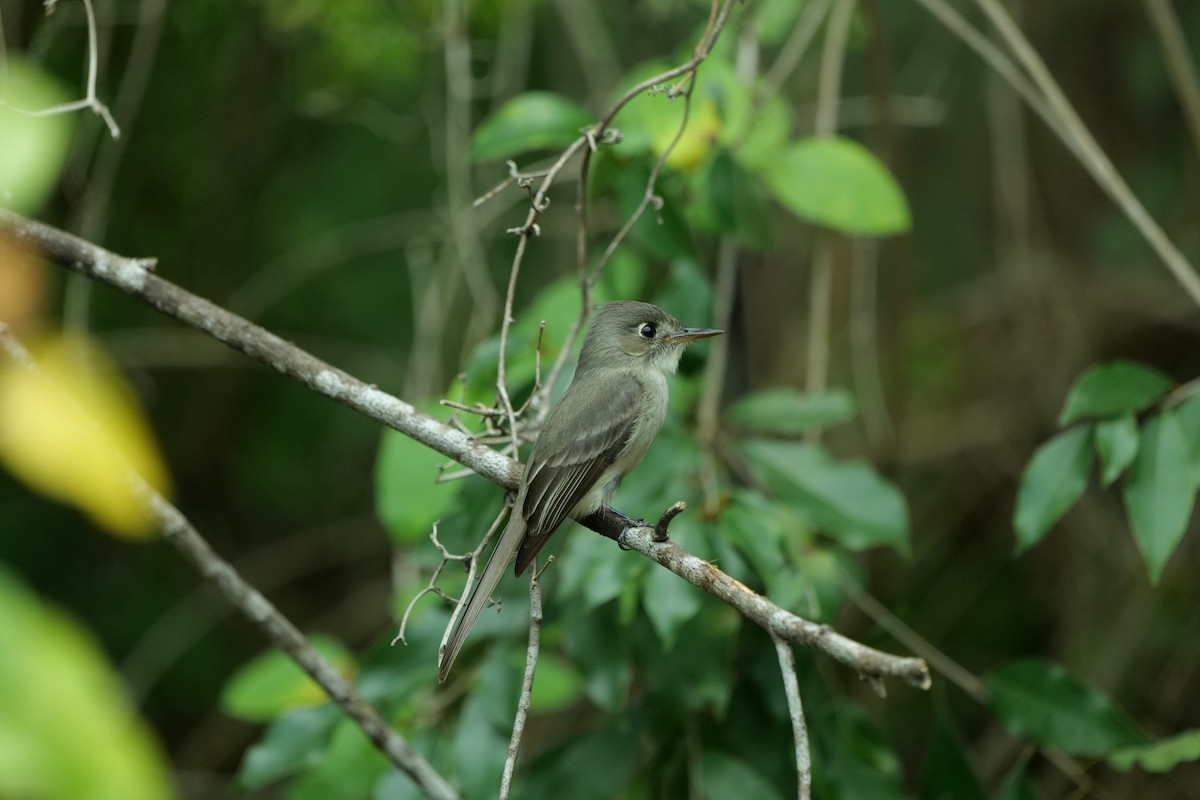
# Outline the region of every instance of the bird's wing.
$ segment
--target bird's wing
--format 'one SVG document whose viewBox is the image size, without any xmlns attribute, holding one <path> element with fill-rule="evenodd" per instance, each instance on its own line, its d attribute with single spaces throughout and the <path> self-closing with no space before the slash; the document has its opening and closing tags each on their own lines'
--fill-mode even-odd
<svg viewBox="0 0 1200 800">
<path fill-rule="evenodd" d="M 526 520 L 526 531 L 517 553 L 515 571 L 520 575 L 579 501 L 590 491 L 608 467 L 616 461 L 633 431 L 643 389 L 635 379 L 627 379 L 613 391 L 583 393 L 568 391 L 553 410 L 542 435 L 553 426 L 571 425 L 573 429 L 568 436 L 553 436 L 553 440 L 571 442 L 556 452 L 546 452 L 536 445 L 527 468 L 527 489 L 521 507 L 513 510 Z"/>
<path fill-rule="evenodd" d="M 535 445 L 513 512 L 485 566 L 464 602 L 439 656 L 439 681 L 444 682 L 468 635 L 480 616 L 508 564 L 516 557 L 517 575 L 521 574 L 569 513 L 619 455 L 633 429 L 641 393 L 641 385 L 631 378 L 612 392 L 594 393 L 590 396 L 569 390 L 552 411 L 543 430 L 553 434 L 546 440 L 570 441 L 570 445 L 557 452 L 546 452 L 546 447 Z M 557 426 L 573 425 L 572 436 L 556 436 Z"/>
</svg>

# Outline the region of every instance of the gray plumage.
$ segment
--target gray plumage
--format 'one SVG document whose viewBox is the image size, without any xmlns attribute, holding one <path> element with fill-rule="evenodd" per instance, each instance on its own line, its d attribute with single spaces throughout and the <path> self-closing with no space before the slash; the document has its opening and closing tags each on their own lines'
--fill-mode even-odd
<svg viewBox="0 0 1200 800">
<path fill-rule="evenodd" d="M 668 402 L 668 378 L 675 372 L 686 343 L 722 332 L 714 329 L 682 327 L 674 317 L 652 304 L 624 301 L 599 306 L 583 343 L 575 375 L 566 392 L 551 411 L 535 443 L 518 488 L 512 514 L 496 546 L 449 633 L 439 657 L 439 680 L 444 682 L 466 638 L 490 598 L 508 564 L 515 560 L 516 575 L 522 574 L 566 517 L 581 519 L 603 507 L 622 480 L 643 459 L 665 418 Z"/>
</svg>

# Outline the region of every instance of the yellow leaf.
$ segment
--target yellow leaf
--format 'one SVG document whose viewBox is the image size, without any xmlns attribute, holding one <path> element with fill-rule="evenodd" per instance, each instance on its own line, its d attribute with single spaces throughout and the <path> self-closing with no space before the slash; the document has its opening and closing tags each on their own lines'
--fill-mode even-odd
<svg viewBox="0 0 1200 800">
<path fill-rule="evenodd" d="M 157 491 L 166 494 L 169 479 L 150 432 L 134 400 L 108 356 L 81 336 L 64 336 L 49 338 L 32 350 L 38 368 L 30 369 L 9 359 L 0 365 L 0 462 L 29 487 L 61 501 L 76 505 L 98 524 L 116 535 L 137 538 L 153 532 L 149 512 L 135 485 L 131 469 Z"/>
<path fill-rule="evenodd" d="M 666 165 L 673 169 L 685 172 L 693 170 L 704 160 L 721 133 L 722 122 L 717 103 L 711 98 L 705 97 L 693 100 L 687 127 L 680 139 L 666 160 Z M 654 133 L 652 146 L 655 153 L 660 155 L 671 144 L 678 130 L 678 123 L 674 123 L 671 128 L 662 127 Z"/>
</svg>

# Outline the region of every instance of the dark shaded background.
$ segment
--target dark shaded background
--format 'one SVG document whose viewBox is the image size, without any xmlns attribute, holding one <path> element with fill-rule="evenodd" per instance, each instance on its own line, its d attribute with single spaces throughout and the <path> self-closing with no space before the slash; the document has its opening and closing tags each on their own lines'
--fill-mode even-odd
<svg viewBox="0 0 1200 800">
<path fill-rule="evenodd" d="M 866 455 L 903 488 L 914 516 L 913 559 L 882 552 L 867 558 L 871 591 L 923 636 L 977 674 L 1023 654 L 1068 662 L 1110 693 L 1153 734 L 1200 726 L 1200 605 L 1196 599 L 1197 536 L 1190 531 L 1156 590 L 1150 589 L 1115 492 L 1092 489 L 1041 546 L 1016 559 L 1010 520 L 1021 468 L 1050 433 L 1069 384 L 1090 362 L 1117 357 L 1140 359 L 1185 382 L 1200 373 L 1197 312 L 1127 221 L 1059 142 L 979 62 L 913 2 L 878 2 L 880 39 L 857 22 L 844 77 L 844 131 L 888 159 L 913 208 L 913 233 L 883 244 L 878 339 L 888 412 L 833 435 L 835 452 Z M 461 279 L 448 209 L 448 170 L 468 156 L 447 150 L 444 30 L 436 3 L 164 3 L 101 2 L 101 97 L 114 98 L 128 65 L 146 80 L 144 97 L 115 143 L 85 114 L 61 188 L 41 217 L 125 255 L 158 257 L 160 275 L 249 317 L 356 376 L 412 401 L 438 395 L 461 366 L 481 307 Z M 392 636 L 391 545 L 372 513 L 378 427 L 121 296 L 59 275 L 54 312 L 86 318 L 132 378 L 150 415 L 176 482 L 178 503 L 219 550 L 305 630 L 329 631 L 358 649 Z M 131 545 L 97 533 L 78 513 L 35 497 L 0 473 L 0 558 L 97 633 L 162 738 L 190 796 L 217 796 L 259 730 L 221 714 L 215 700 L 227 676 L 264 646 L 165 544 Z M 1112 0 L 1020 4 L 1024 27 L 1098 139 L 1156 219 L 1193 260 L 1199 255 L 1197 159 L 1143 5 Z M 528 1 L 470 8 L 472 124 L 517 92 L 536 87 L 566 94 L 598 113 L 623 72 L 645 60 L 685 53 L 707 4 L 665 1 L 574 4 Z M 746 261 L 738 291 L 733 396 L 754 387 L 803 384 L 808 230 L 778 223 L 776 248 Z M 81 85 L 82 9 L 66 1 L 47 19 L 38 2 L 5 2 L 5 46 L 30 53 L 69 85 Z M 543 284 L 572 271 L 571 183 L 564 183 L 524 268 L 520 306 Z M 934 700 L 953 708 L 980 774 L 994 782 L 1012 760 L 1014 744 L 997 724 L 953 689 L 939 683 Z M 900 691 L 873 706 L 915 776 L 928 727 L 926 697 Z M 524 217 L 520 196 L 508 195 L 481 213 L 482 265 L 496 293 L 504 286 L 515 243 L 501 232 Z M 846 250 L 836 282 L 832 384 L 854 388 Z M 787 88 L 801 118 L 811 114 L 816 61 L 811 52 Z M 1155 784 L 1154 796 L 1199 797 L 1200 771 L 1186 766 Z M 891 128 L 870 114 L 871 59 L 897 102 Z M 422 306 L 446 335 L 414 359 L 415 310 Z M 849 610 L 843 632 L 895 649 L 860 613 Z M 1200 5 L 1177 3 L 1185 30 L 1200 47 Z M 504 175 L 493 164 L 473 170 L 472 192 L 480 193 Z M 136 65 L 137 37 L 161 36 L 152 61 Z M 431 280 L 450 286 L 432 312 L 421 293 Z M 1047 769 L 1048 796 L 1061 796 L 1066 781 Z M 572 36 L 570 14 L 584 16 L 587 41 Z M 1137 775 L 1115 785 L 1135 792 Z"/>
</svg>

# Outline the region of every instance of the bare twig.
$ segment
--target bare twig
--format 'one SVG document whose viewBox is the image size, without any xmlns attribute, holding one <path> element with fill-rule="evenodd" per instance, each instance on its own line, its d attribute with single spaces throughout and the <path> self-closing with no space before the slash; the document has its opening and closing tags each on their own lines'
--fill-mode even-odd
<svg viewBox="0 0 1200 800">
<path fill-rule="evenodd" d="M 1014 68 L 1011 62 L 943 0 L 914 0 L 922 5 L 974 50 L 1014 88 L 1062 140 L 1081 163 L 1134 225 L 1154 250 L 1164 265 L 1193 301 L 1200 305 L 1200 276 L 1139 201 L 1078 115 L 1035 50 L 1001 5 L 995 0 L 975 0 L 992 21 L 1029 75 L 1029 80 Z"/>
<path fill-rule="evenodd" d="M 798 799 L 805 800 L 811 799 L 811 785 L 812 781 L 811 762 L 807 731 L 797 677 L 794 656 L 791 644 L 777 636 L 773 636 L 785 689 L 794 736 L 797 771 Z"/>
<path fill-rule="evenodd" d="M 107 106 L 98 99 L 96 92 L 98 72 L 98 52 L 96 20 L 91 0 L 82 0 L 86 14 L 88 37 L 88 70 L 86 96 L 82 99 L 41 109 L 29 110 L 7 106 L 13 111 L 28 116 L 46 116 L 88 109 L 103 119 L 113 139 L 119 138 L 120 130 Z"/>
<path fill-rule="evenodd" d="M 341 673 L 312 647 L 303 634 L 262 595 L 243 580 L 229 564 L 219 557 L 180 511 L 145 485 L 145 495 L 156 520 L 164 535 L 204 577 L 212 581 L 230 603 L 236 607 L 311 676 L 345 714 L 359 726 L 372 742 L 389 760 L 413 779 L 427 796 L 439 798 L 457 798 L 457 794 L 439 773 L 363 699 Z"/>
<path fill-rule="evenodd" d="M 841 588 L 854 604 L 895 639 L 933 665 L 934 669 L 960 688 L 979 703 L 984 704 L 988 701 L 988 691 L 983 682 L 921 636 L 887 609 L 846 572 L 842 571 L 839 576 Z"/>
<path fill-rule="evenodd" d="M 604 519 L 588 518 L 587 524 L 595 529 L 607 523 L 613 526 L 602 533 L 612 532 L 624 547 L 638 552 L 728 604 L 773 636 L 814 648 L 854 670 L 878 692 L 883 692 L 883 678 L 895 678 L 921 690 L 930 686 L 929 668 L 922 659 L 897 657 L 863 645 L 839 634 L 830 627 L 807 620 L 776 605 L 711 564 L 679 547 L 673 540 L 656 541 L 655 528 L 634 523 L 609 509 Z"/>
<path fill-rule="evenodd" d="M 684 96 L 684 110 L 680 124 L 674 136 L 668 145 L 657 158 L 651 170 L 643 196 L 639 204 L 606 247 L 595 269 L 589 278 L 589 285 L 594 284 L 618 248 L 648 208 L 652 205 L 657 213 L 662 211 L 664 200 L 655 193 L 657 181 L 666 162 L 686 131 L 691 109 L 692 94 L 689 90 Z"/>
<path fill-rule="evenodd" d="M 109 285 L 215 338 L 312 389 L 404 434 L 449 457 L 503 488 L 516 489 L 520 474 L 520 465 L 450 426 L 320 360 L 275 335 L 149 272 L 149 261 L 121 257 L 60 230 L 0 208 L 0 223 L 20 240 L 41 250 L 48 258 L 76 272 Z M 879 680 L 893 676 L 921 689 L 929 685 L 929 669 L 921 659 L 898 657 L 869 648 L 820 625 L 792 614 L 672 542 L 655 543 L 653 528 L 642 526 L 607 506 L 582 521 L 585 526 L 648 557 L 729 604 L 758 625 L 790 641 L 803 643 L 851 667 L 879 688 Z"/>
<path fill-rule="evenodd" d="M 430 535 L 430 539 L 441 556 L 441 560 L 431 576 L 426 586 L 415 595 L 406 608 L 401 620 L 398 632 L 390 644 L 395 645 L 397 641 L 408 645 L 405 633 L 409 619 L 418 602 L 428 594 L 435 594 L 448 602 L 457 602 L 437 586 L 437 581 L 447 565 L 453 561 L 468 561 L 474 556 L 474 552 L 461 555 L 450 554 L 438 538 L 438 526 L 440 521 L 434 521 Z"/>
<path fill-rule="evenodd" d="M 212 582 L 228 602 L 259 628 L 275 645 L 284 651 L 319 685 L 346 716 L 359 726 L 377 748 L 398 768 L 407 774 L 428 797 L 451 800 L 459 796 L 442 776 L 359 695 L 353 686 L 266 597 L 245 581 L 231 565 L 217 554 L 181 511 L 150 486 L 136 471 L 126 465 L 130 482 L 165 539 L 175 546 L 201 575 Z M 16 363 L 27 369 L 38 370 L 32 355 L 0 325 L 0 349 Z"/>
<path fill-rule="evenodd" d="M 761 90 L 755 98 L 755 102 L 761 105 L 781 91 L 783 85 L 795 70 L 815 35 L 833 0 L 815 0 L 805 6 L 778 55 L 764 76 Z"/>
<path fill-rule="evenodd" d="M 470 148 L 472 99 L 471 41 L 467 33 L 466 0 L 448 0 L 441 5 L 444 42 L 445 96 L 443 150 L 443 166 L 447 196 L 446 212 L 449 224 L 447 244 L 457 256 L 454 267 L 461 272 L 472 301 L 472 311 L 466 322 L 466 341 L 479 341 L 492 327 L 499 300 L 490 278 L 479 237 L 479 228 L 468 205 L 471 198 L 471 162 L 463 156 Z"/>
<path fill-rule="evenodd" d="M 813 393 L 823 392 L 827 384 L 833 293 L 833 233 L 819 229 L 815 239 L 810 280 L 808 347 L 806 367 L 806 391 Z M 843 59 L 856 0 L 835 0 L 822 52 L 818 82 L 817 106 L 814 125 L 816 136 L 825 137 L 836 134 Z M 821 437 L 821 428 L 812 428 L 804 434 L 807 442 L 818 443 Z"/>
<path fill-rule="evenodd" d="M 842 67 L 856 0 L 835 0 L 822 52 L 818 78 L 816 118 L 814 124 L 816 136 L 831 136 L 836 132 L 841 83 Z"/>
<path fill-rule="evenodd" d="M 295 379 L 316 391 L 410 436 L 506 488 L 515 488 L 520 470 L 511 460 L 403 401 L 357 379 L 302 350 L 264 329 L 150 272 L 154 260 L 126 258 L 60 230 L 0 208 L 0 225 L 20 240 L 42 252 L 48 258 L 73 271 L 113 287 L 194 328 L 199 329 L 257 361 Z"/>
<path fill-rule="evenodd" d="M 480 557 L 486 549 L 487 545 L 503 522 L 511 505 L 507 500 L 495 518 L 477 547 L 472 551 L 460 557 L 450 557 L 454 560 L 466 561 L 468 565 L 468 573 L 462 596 L 464 598 L 468 597 L 480 567 Z M 461 614 L 465 603 L 457 602 L 440 644 L 439 651 L 445 648 L 448 638 L 457 618 Z M 443 554 L 443 566 L 449 555 L 439 544 L 439 548 Z M 455 602 L 439 590 L 438 594 L 448 601 Z M 431 583 L 436 579 L 436 575 L 431 579 Z M 398 634 L 397 639 L 402 638 Z M 391 643 L 395 644 L 396 639 Z"/>
<path fill-rule="evenodd" d="M 620 111 L 636 97 L 680 76 L 694 76 L 697 68 L 707 58 L 726 23 L 734 0 L 726 0 L 719 4 L 714 0 L 705 30 L 693 51 L 692 57 L 683 64 L 648 78 L 627 90 L 589 130 L 572 147 L 584 145 L 577 196 L 577 210 L 579 218 L 577 233 L 577 271 L 579 276 L 581 295 L 581 308 L 543 387 L 544 394 L 553 391 L 571 353 L 574 343 L 591 311 L 591 288 L 611 256 L 611 252 L 645 210 L 646 205 L 655 199 L 653 189 L 662 165 L 681 137 L 687 120 L 686 108 L 683 122 L 672 142 L 656 162 L 639 209 L 610 245 L 595 270 L 589 275 L 587 269 L 588 220 L 587 215 L 587 179 L 591 156 L 597 141 L 603 141 L 610 125 Z M 541 403 L 540 415 L 547 413 L 549 404 Z M 551 175 L 541 190 L 548 188 Z"/>
<path fill-rule="evenodd" d="M 1170 0 L 1144 0 L 1156 33 L 1162 45 L 1167 66 L 1182 108 L 1195 149 L 1200 155 L 1200 83 L 1197 79 L 1197 73 L 1181 25 Z"/>
<path fill-rule="evenodd" d="M 507 752 L 499 793 L 499 800 L 507 800 L 511 791 L 512 780 L 523 734 L 531 703 L 532 688 L 539 654 L 540 630 L 543 618 L 540 584 L 540 572 L 534 563 L 530 578 L 530 622 L 526 664 L 510 741 Z"/>
</svg>

